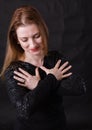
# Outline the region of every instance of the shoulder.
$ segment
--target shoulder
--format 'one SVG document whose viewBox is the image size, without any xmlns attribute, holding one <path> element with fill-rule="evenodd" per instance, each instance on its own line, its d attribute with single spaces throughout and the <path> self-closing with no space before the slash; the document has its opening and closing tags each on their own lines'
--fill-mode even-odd
<svg viewBox="0 0 92 130">
<path fill-rule="evenodd" d="M 49 59 L 54 61 L 56 63 L 60 58 L 62 62 L 65 62 L 66 60 L 65 56 L 60 52 L 56 50 L 52 50 L 54 51 L 49 51 L 47 56 L 48 56 Z"/>
<path fill-rule="evenodd" d="M 17 72 L 19 67 L 23 69 L 25 69 L 25 63 L 24 63 L 20 61 L 14 61 L 10 63 L 10 64 L 5 71 L 4 75 L 6 79 L 7 78 L 8 79 L 14 75 L 14 71 L 17 70 Z"/>
<path fill-rule="evenodd" d="M 45 66 L 49 68 L 50 68 L 54 67 L 58 60 L 60 59 L 62 62 L 62 64 L 66 61 L 62 53 L 56 50 L 52 50 L 54 51 L 49 51 L 46 57 L 45 58 Z"/>
<path fill-rule="evenodd" d="M 54 58 L 54 59 L 63 57 L 63 54 L 62 56 L 61 52 L 54 50 L 53 51 L 49 51 L 47 55 L 48 58 Z"/>
<path fill-rule="evenodd" d="M 21 66 L 21 63 L 18 61 L 13 61 L 15 62 L 11 62 L 11 64 L 7 67 L 6 72 L 8 71 L 12 71 L 13 69 L 13 71 L 17 69 L 19 69 L 17 68 Z"/>
<path fill-rule="evenodd" d="M 56 50 L 53 50 L 48 52 L 48 56 L 62 56 L 64 55 L 60 52 Z"/>
<path fill-rule="evenodd" d="M 20 62 L 19 64 L 19 61 L 13 61 L 15 62 L 11 62 L 11 64 L 6 68 L 8 69 L 6 69 L 4 74 L 5 78 L 10 78 L 13 74 L 14 70 L 18 70 L 18 68 L 22 66 Z"/>
<path fill-rule="evenodd" d="M 36 67 L 31 64 L 27 62 L 22 61 L 18 60 L 20 61 L 15 61 L 10 64 L 7 68 L 4 75 L 5 77 L 9 77 L 9 78 L 14 75 L 14 71 L 17 70 L 15 71 L 19 71 L 19 68 L 21 68 L 26 71 L 27 71 L 32 74 L 34 74 L 35 70 L 34 72 L 35 68 Z"/>
</svg>

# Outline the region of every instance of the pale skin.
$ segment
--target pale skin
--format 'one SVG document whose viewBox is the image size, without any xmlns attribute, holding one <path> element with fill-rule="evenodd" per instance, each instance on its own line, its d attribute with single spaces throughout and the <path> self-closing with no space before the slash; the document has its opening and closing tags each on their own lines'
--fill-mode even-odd
<svg viewBox="0 0 92 130">
<path fill-rule="evenodd" d="M 14 72 L 17 76 L 14 76 L 15 79 L 19 81 L 18 84 L 18 85 L 26 87 L 31 90 L 33 90 L 37 85 L 40 79 L 41 79 L 40 76 L 38 69 L 37 67 L 35 70 L 35 75 L 33 76 L 27 72 L 20 68 L 19 67 L 19 71 L 21 72 L 15 71 Z M 58 61 L 55 66 L 55 67 L 51 69 L 47 69 L 46 67 L 42 66 L 40 68 L 45 71 L 47 75 L 49 74 L 53 74 L 56 78 L 58 80 L 63 80 L 61 79 L 69 77 L 72 73 L 71 72 L 66 74 L 65 74 L 71 67 L 71 66 L 70 64 L 67 68 L 66 66 L 68 65 L 68 62 L 66 62 L 62 65 L 60 67 L 61 60 L 58 60 Z M 25 78 L 25 82 L 24 84 L 24 80 Z M 18 75 L 20 77 L 17 77 Z"/>
<path fill-rule="evenodd" d="M 35 75 L 34 76 L 30 74 L 24 70 L 20 68 L 19 67 L 19 71 L 14 71 L 14 74 L 17 74 L 15 75 L 14 76 L 14 80 L 15 78 L 18 82 L 18 86 L 19 85 L 23 87 L 25 87 L 31 90 L 32 90 L 37 87 L 38 82 L 42 79 L 41 78 L 39 72 L 38 67 L 42 69 L 42 70 L 46 72 L 47 76 L 49 74 L 53 74 L 56 78 L 58 80 L 63 80 L 61 79 L 69 77 L 72 73 L 67 73 L 70 69 L 72 66 L 67 62 L 66 61 L 63 65 L 59 65 L 63 62 L 60 60 L 58 60 L 54 67 L 50 69 L 47 68 L 43 66 L 44 58 L 44 47 L 42 41 L 42 37 L 39 31 L 39 29 L 37 25 L 35 24 L 29 24 L 31 25 L 20 26 L 16 31 L 17 36 L 19 43 L 24 50 L 25 59 L 20 59 L 22 60 L 30 63 L 36 66 L 35 73 Z"/>
</svg>

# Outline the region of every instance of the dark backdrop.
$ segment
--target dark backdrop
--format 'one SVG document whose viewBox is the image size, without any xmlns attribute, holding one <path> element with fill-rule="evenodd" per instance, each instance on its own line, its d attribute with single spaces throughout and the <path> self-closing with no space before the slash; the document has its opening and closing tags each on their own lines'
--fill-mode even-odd
<svg viewBox="0 0 92 130">
<path fill-rule="evenodd" d="M 47 26 L 48 26 L 50 35 L 49 40 L 49 50 L 56 50 L 60 51 L 69 59 L 73 66 L 73 71 L 78 73 L 82 75 L 86 83 L 87 88 L 87 92 L 85 95 L 81 96 L 74 96 L 64 97 L 64 104 L 69 130 L 87 130 L 92 129 L 91 120 L 92 122 L 92 100 L 91 102 L 92 96 L 91 97 L 92 89 L 92 75 L 91 77 L 92 71 L 92 60 L 91 62 L 92 56 L 92 15 L 91 17 L 92 8 L 91 10 L 92 5 L 90 0 L 38 0 L 5 0 L 1 0 L 0 9 L 0 69 L 1 69 L 3 62 L 5 51 L 7 32 L 10 20 L 15 9 L 21 6 L 22 5 L 30 5 L 30 4 L 36 7 L 41 13 L 46 22 Z M 0 130 L 12 130 L 13 125 L 15 118 L 15 111 L 8 98 L 7 91 L 6 93 L 5 83 L 3 83 L 0 79 Z"/>
</svg>

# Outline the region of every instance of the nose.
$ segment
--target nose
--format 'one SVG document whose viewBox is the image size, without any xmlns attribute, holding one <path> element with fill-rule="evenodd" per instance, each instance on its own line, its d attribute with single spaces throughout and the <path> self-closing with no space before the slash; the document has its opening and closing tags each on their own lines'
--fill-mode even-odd
<svg viewBox="0 0 92 130">
<path fill-rule="evenodd" d="M 35 48 L 36 46 L 36 41 L 35 43 L 34 39 L 29 39 L 29 45 L 31 48 Z"/>
</svg>

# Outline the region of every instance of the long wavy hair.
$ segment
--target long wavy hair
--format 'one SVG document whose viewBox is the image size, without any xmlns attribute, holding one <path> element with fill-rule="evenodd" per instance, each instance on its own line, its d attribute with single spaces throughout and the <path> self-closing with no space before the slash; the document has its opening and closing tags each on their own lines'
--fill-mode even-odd
<svg viewBox="0 0 92 130">
<path fill-rule="evenodd" d="M 18 43 L 18 41 L 16 33 L 16 29 L 20 26 L 34 23 L 37 24 L 38 27 L 42 37 L 44 48 L 44 54 L 46 55 L 48 51 L 47 42 L 48 44 L 48 29 L 45 23 L 38 10 L 35 8 L 31 6 L 23 6 L 19 8 L 15 10 L 15 11 L 12 17 L 9 28 L 7 38 L 6 54 L 5 57 L 4 62 L 1 73 L 1 76 L 3 76 L 6 69 L 10 64 L 12 61 L 16 61 L 20 59 L 23 55 L 24 54 L 24 50 L 21 48 L 20 44 L 16 44 Z"/>
</svg>

